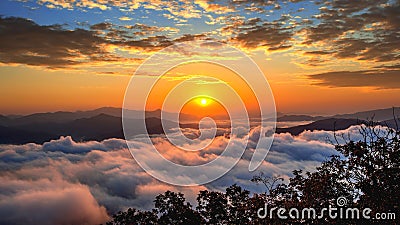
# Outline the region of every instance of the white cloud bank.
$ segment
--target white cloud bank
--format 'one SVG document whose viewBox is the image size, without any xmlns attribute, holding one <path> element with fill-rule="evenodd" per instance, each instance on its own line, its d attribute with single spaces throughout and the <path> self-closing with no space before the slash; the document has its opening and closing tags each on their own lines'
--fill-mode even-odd
<svg viewBox="0 0 400 225">
<path fill-rule="evenodd" d="M 146 209 L 152 208 L 154 197 L 158 194 L 168 190 L 183 192 L 189 201 L 194 203 L 198 191 L 206 189 L 217 190 L 223 190 L 232 184 L 236 183 L 252 191 L 264 191 L 261 186 L 257 186 L 249 181 L 256 172 L 249 173 L 247 168 L 253 152 L 252 135 L 260 135 L 254 130 L 250 135 L 250 142 L 244 156 L 234 168 L 224 176 L 217 180 L 204 186 L 192 187 L 176 187 L 157 181 L 141 169 L 131 156 L 124 140 L 118 139 L 110 139 L 99 142 L 95 141 L 77 143 L 69 137 L 63 137 L 40 145 L 36 144 L 14 145 L 0 145 L 0 224 L 94 224 L 105 223 L 114 212 L 131 207 Z M 270 175 L 281 175 L 287 178 L 294 169 L 312 170 L 331 155 L 336 153 L 332 145 L 327 143 L 326 138 L 333 138 L 333 133 L 328 131 L 306 131 L 298 136 L 287 134 L 276 134 L 273 146 L 266 159 L 258 170 Z M 191 164 L 203 163 L 213 159 L 221 152 L 228 139 L 221 135 L 209 147 L 206 151 L 187 153 L 173 154 L 175 150 L 165 141 L 160 138 L 156 140 L 159 149 L 166 157 L 182 163 Z M 357 139 L 357 127 L 353 126 L 344 131 Z"/>
</svg>

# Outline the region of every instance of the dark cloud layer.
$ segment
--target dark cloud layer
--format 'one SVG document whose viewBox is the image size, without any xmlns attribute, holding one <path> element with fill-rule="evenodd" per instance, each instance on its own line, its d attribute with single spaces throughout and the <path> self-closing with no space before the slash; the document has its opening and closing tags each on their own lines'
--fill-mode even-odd
<svg viewBox="0 0 400 225">
<path fill-rule="evenodd" d="M 317 85 L 332 87 L 364 87 L 366 86 L 371 87 L 375 87 L 379 89 L 396 89 L 400 88 L 400 70 L 368 70 L 366 71 L 346 71 L 330 72 L 312 75 L 307 76 L 311 79 L 315 80 Z"/>
<path fill-rule="evenodd" d="M 131 27 L 115 27 L 110 23 L 101 23 L 90 26 L 91 30 L 79 29 L 69 30 L 60 25 L 42 26 L 28 19 L 13 17 L 0 17 L 0 62 L 8 64 L 23 64 L 37 66 L 42 66 L 52 68 L 63 68 L 84 63 L 91 63 L 99 61 L 121 61 L 125 59 L 107 50 L 107 45 L 111 45 L 140 48 L 145 52 L 156 50 L 170 45 L 174 42 L 192 40 L 199 35 L 185 35 L 175 40 L 171 39 L 164 35 L 157 35 L 151 36 L 154 32 L 168 31 L 168 28 L 162 28 L 140 24 L 137 24 Z"/>
<path fill-rule="evenodd" d="M 394 62 L 400 59 L 400 38 L 399 34 L 400 8 L 400 2 L 383 0 L 375 1 L 349 1 L 336 0 L 325 2 L 320 8 L 320 14 L 312 16 L 320 21 L 316 26 L 305 27 L 304 29 L 307 33 L 306 40 L 302 43 L 309 45 L 320 42 L 325 42 L 326 49 L 322 49 L 312 52 L 316 55 L 325 55 L 326 52 L 331 52 L 331 55 L 337 58 L 350 58 L 365 61 L 365 60 L 377 62 Z"/>
<path fill-rule="evenodd" d="M 84 63 L 88 63 L 118 61 L 128 60 L 107 49 L 109 45 L 121 47 L 134 48 L 140 50 L 142 53 L 156 51 L 173 44 L 177 42 L 189 41 L 206 37 L 206 34 L 184 34 L 175 38 L 167 37 L 165 32 L 178 32 L 177 28 L 151 26 L 137 23 L 131 26 L 126 26 L 116 25 L 107 22 L 91 25 L 89 30 L 83 29 L 79 29 L 69 30 L 60 25 L 54 25 L 48 26 L 40 25 L 28 19 L 15 17 L 0 17 L 0 62 L 7 64 L 23 64 L 35 66 L 42 66 L 50 68 L 65 68 Z"/>
<path fill-rule="evenodd" d="M 288 43 L 290 41 L 293 35 L 293 30 L 289 27 L 282 26 L 282 24 L 275 22 L 270 23 L 266 22 L 261 25 L 255 25 L 244 29 L 240 29 L 238 35 L 232 38 L 232 41 L 238 42 L 243 46 L 247 48 L 267 47 L 268 50 L 276 50 L 288 48 L 292 46 Z"/>
<path fill-rule="evenodd" d="M 106 52 L 101 49 L 101 45 L 105 42 L 100 37 L 95 36 L 93 32 L 81 29 L 72 30 L 65 30 L 61 25 L 41 26 L 27 19 L 10 17 L 8 18 L 0 18 L 0 61 L 4 63 L 13 63 L 44 66 L 55 67 L 65 67 L 105 56 Z"/>
</svg>

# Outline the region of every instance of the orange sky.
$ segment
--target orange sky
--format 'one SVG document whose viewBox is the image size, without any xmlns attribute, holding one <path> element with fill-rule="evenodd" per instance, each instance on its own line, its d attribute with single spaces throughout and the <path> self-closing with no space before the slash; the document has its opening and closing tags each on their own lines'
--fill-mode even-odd
<svg viewBox="0 0 400 225">
<path fill-rule="evenodd" d="M 24 66 L 16 67 L 2 67 L 2 80 L 0 92 L 0 113 L 5 114 L 12 114 L 67 110 L 83 110 L 106 106 L 121 107 L 125 91 L 131 77 L 122 75 L 100 75 L 86 72 L 74 71 L 51 71 L 38 68 L 31 68 Z M 321 87 L 313 84 L 299 75 L 278 75 L 283 68 L 274 68 L 269 72 L 260 64 L 269 80 L 275 99 L 278 112 L 323 114 L 347 112 L 395 106 L 400 104 L 399 99 L 400 93 L 399 89 L 377 89 L 373 87 L 345 87 L 341 88 Z M 246 97 L 246 102 L 250 105 L 254 104 L 254 100 L 248 89 L 239 82 L 233 82 L 234 76 L 226 71 L 226 76 L 216 71 L 216 66 L 211 66 L 212 70 L 208 70 L 205 66 L 203 72 L 200 68 L 196 74 L 211 75 L 216 76 L 231 83 L 236 90 Z M 156 91 L 153 106 L 148 107 L 152 109 L 158 108 L 166 92 Z M 165 80 L 163 84 L 166 90 L 178 82 Z M 212 85 L 207 85 L 211 95 L 213 91 Z M 186 74 L 191 74 L 193 70 L 189 69 Z M 212 75 L 209 71 L 216 72 Z"/>
</svg>

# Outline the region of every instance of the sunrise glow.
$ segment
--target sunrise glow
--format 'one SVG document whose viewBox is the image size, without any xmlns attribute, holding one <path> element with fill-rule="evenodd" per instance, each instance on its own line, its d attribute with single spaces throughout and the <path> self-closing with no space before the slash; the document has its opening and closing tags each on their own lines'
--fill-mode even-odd
<svg viewBox="0 0 400 225">
<path fill-rule="evenodd" d="M 205 106 L 209 105 L 208 104 L 208 102 L 206 98 L 201 98 L 200 101 L 200 105 Z"/>
</svg>

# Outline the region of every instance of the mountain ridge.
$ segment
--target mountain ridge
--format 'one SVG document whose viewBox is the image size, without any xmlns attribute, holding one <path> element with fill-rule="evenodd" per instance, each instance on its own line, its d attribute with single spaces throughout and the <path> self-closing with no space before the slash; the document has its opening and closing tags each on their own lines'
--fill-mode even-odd
<svg viewBox="0 0 400 225">
<path fill-rule="evenodd" d="M 109 138 L 124 138 L 122 119 L 119 113 L 123 110 L 121 108 L 105 107 L 88 111 L 67 112 L 61 111 L 50 113 L 38 113 L 16 118 L 9 118 L 0 114 L 0 144 L 12 144 L 41 143 L 64 136 L 70 136 L 76 140 L 88 141 L 89 140 L 95 140 L 100 141 Z M 303 115 L 285 115 L 281 116 L 288 121 L 305 120 L 311 120 L 312 122 L 302 125 L 285 128 L 277 128 L 275 133 L 283 133 L 287 132 L 293 135 L 297 135 L 306 130 L 325 130 L 329 131 L 346 129 L 351 126 L 366 122 L 359 118 L 343 118 L 323 117 Z M 154 134 L 164 134 L 164 129 L 160 119 L 161 111 L 159 110 L 146 112 L 146 130 L 140 130 L 140 128 L 126 128 L 132 136 L 145 133 Z M 386 119 L 380 122 L 381 125 L 386 125 L 392 128 L 397 128 L 400 123 L 393 119 L 393 109 L 397 117 L 397 113 L 398 107 L 394 109 L 390 108 L 359 112 L 352 114 L 341 114 L 340 117 L 368 116 L 374 113 L 381 119 Z M 135 119 L 135 116 L 141 116 L 144 112 L 132 111 L 127 111 L 136 115 L 128 115 L 127 120 L 132 120 L 133 124 L 141 122 L 143 119 Z M 181 122 L 180 127 L 187 128 L 198 129 L 198 123 L 187 123 Z M 177 123 L 167 119 L 163 121 L 167 128 Z M 174 117 L 175 115 L 167 113 L 168 117 Z M 391 119 L 387 119 L 390 117 L 390 109 L 392 113 Z"/>
</svg>

